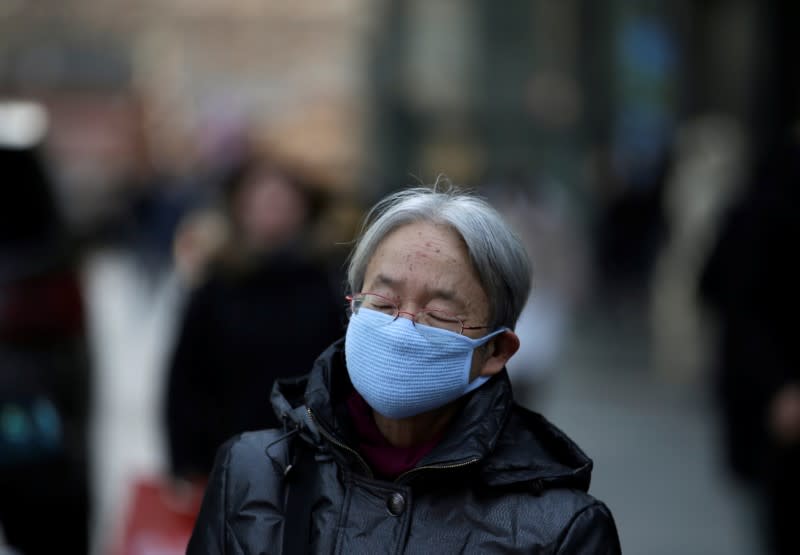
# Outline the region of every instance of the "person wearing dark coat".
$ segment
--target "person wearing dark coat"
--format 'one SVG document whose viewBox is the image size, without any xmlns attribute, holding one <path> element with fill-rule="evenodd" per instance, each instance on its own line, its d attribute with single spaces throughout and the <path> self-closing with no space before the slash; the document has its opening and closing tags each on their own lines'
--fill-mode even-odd
<svg viewBox="0 0 800 555">
<path fill-rule="evenodd" d="M 0 174 L 3 180 L 0 189 L 0 552 L 4 544 L 27 555 L 56 553 L 85 554 L 89 551 L 89 522 L 91 510 L 88 439 L 91 396 L 91 371 L 88 353 L 85 309 L 77 253 L 70 242 L 38 144 L 5 145 L 0 138 Z M 50 515 L 45 534 L 42 527 L 42 515 Z M 0 129 L 4 122 L 0 113 Z"/>
<path fill-rule="evenodd" d="M 796 213 L 800 202 L 800 138 L 796 136 L 773 150 L 756 168 L 744 195 L 728 216 L 701 276 L 700 293 L 719 321 L 715 384 L 722 420 L 724 445 L 727 462 L 736 477 L 754 486 L 764 500 L 765 535 L 771 553 L 778 555 L 800 553 L 800 535 L 797 531 L 796 505 L 800 490 L 800 355 L 796 341 L 797 319 L 800 309 L 796 289 L 800 280 L 799 267 L 792 259 L 800 233 L 800 219 Z"/>
<path fill-rule="evenodd" d="M 175 477 L 204 480 L 210 473 L 217 448 L 229 438 L 244 431 L 274 427 L 280 424 L 270 407 L 269 396 L 275 378 L 304 375 L 319 352 L 340 336 L 344 326 L 343 301 L 335 291 L 334 280 L 325 266 L 311 255 L 302 235 L 311 218 L 307 186 L 268 159 L 254 158 L 235 170 L 225 186 L 228 214 L 233 228 L 229 244 L 212 264 L 207 277 L 189 296 L 170 366 L 167 389 L 166 414 L 171 471 Z"/>
<path fill-rule="evenodd" d="M 433 188 L 408 189 L 387 197 L 372 210 L 351 256 L 348 270 L 350 318 L 345 337 L 324 351 L 307 377 L 277 382 L 271 400 L 283 427 L 242 434 L 220 447 L 187 554 L 438 553 L 619 554 L 620 545 L 613 517 L 605 505 L 588 494 L 592 461 L 565 435 L 542 416 L 516 405 L 504 364 L 520 346 L 513 329 L 531 288 L 530 266 L 523 247 L 495 210 L 482 200 L 453 188 Z"/>
</svg>

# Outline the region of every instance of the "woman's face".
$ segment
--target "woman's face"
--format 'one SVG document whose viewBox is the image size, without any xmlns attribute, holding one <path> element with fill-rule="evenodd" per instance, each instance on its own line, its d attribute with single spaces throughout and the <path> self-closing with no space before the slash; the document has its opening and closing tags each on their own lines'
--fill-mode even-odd
<svg viewBox="0 0 800 555">
<path fill-rule="evenodd" d="M 363 291 L 377 293 L 394 300 L 402 312 L 414 314 L 423 309 L 436 309 L 448 312 L 461 318 L 466 325 L 486 326 L 489 315 L 489 302 L 469 257 L 466 246 L 460 236 L 451 227 L 424 222 L 415 222 L 396 229 L 379 244 L 366 269 Z M 476 356 L 473 360 L 471 379 L 481 372 L 481 362 Z M 475 338 L 484 334 L 486 330 L 466 330 L 463 334 Z"/>
<path fill-rule="evenodd" d="M 235 216 L 245 244 L 254 249 L 269 249 L 289 242 L 301 232 L 307 217 L 307 207 L 302 193 L 284 177 L 266 169 L 256 171 L 248 176 L 237 197 L 235 205 Z"/>
</svg>

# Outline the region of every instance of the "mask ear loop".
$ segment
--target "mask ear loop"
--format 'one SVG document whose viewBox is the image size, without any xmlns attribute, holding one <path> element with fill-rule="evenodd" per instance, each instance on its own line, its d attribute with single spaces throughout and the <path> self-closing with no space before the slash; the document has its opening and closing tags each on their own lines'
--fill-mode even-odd
<svg viewBox="0 0 800 555">
<path fill-rule="evenodd" d="M 485 384 L 492 376 L 477 376 L 474 380 L 470 381 L 470 373 L 472 365 L 472 356 L 471 356 L 467 358 L 465 370 L 466 376 L 465 378 L 466 386 L 464 394 L 471 392 Z M 473 342 L 481 342 L 473 347 L 472 355 L 477 351 L 487 346 L 493 338 L 511 329 L 507 327 L 503 327 L 481 338 L 475 339 L 465 338 Z"/>
</svg>

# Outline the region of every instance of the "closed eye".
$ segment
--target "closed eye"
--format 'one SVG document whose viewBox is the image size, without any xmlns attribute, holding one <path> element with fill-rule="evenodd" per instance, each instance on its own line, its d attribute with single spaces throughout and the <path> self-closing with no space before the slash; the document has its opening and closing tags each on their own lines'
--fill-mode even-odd
<svg viewBox="0 0 800 555">
<path fill-rule="evenodd" d="M 461 322 L 459 318 L 452 314 L 440 311 L 434 310 L 427 310 L 424 311 L 427 316 L 433 320 L 438 321 L 444 323 L 454 323 Z"/>
</svg>

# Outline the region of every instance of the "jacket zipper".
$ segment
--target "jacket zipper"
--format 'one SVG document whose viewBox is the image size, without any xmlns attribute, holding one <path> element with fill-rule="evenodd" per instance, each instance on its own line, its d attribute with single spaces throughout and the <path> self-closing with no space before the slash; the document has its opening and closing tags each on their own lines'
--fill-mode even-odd
<svg viewBox="0 0 800 555">
<path fill-rule="evenodd" d="M 371 469 L 367 464 L 359 453 L 345 444 L 339 441 L 330 433 L 325 428 L 314 416 L 312 410 L 307 407 L 306 409 L 310 419 L 318 424 L 318 428 L 323 436 L 335 445 L 354 455 L 364 469 L 367 475 L 374 480 L 374 475 Z M 435 469 L 440 470 L 459 468 L 471 465 L 479 461 L 481 457 L 477 457 L 463 462 L 457 463 L 434 465 L 429 465 L 412 469 L 402 474 L 395 479 L 394 483 L 399 484 L 408 476 L 418 471 Z"/>
<path fill-rule="evenodd" d="M 335 445 L 353 454 L 362 466 L 370 479 L 375 479 L 372 470 L 358 452 L 338 440 L 326 430 L 324 426 L 315 418 L 311 409 L 307 407 L 306 409 L 308 414 L 312 421 L 316 422 L 318 424 L 318 428 L 323 436 Z"/>
<path fill-rule="evenodd" d="M 481 459 L 478 457 L 459 463 L 423 466 L 412 469 L 402 474 L 395 479 L 394 483 L 400 484 L 406 477 L 416 472 L 424 470 L 441 469 L 451 469 L 465 467 L 477 462 Z"/>
</svg>

